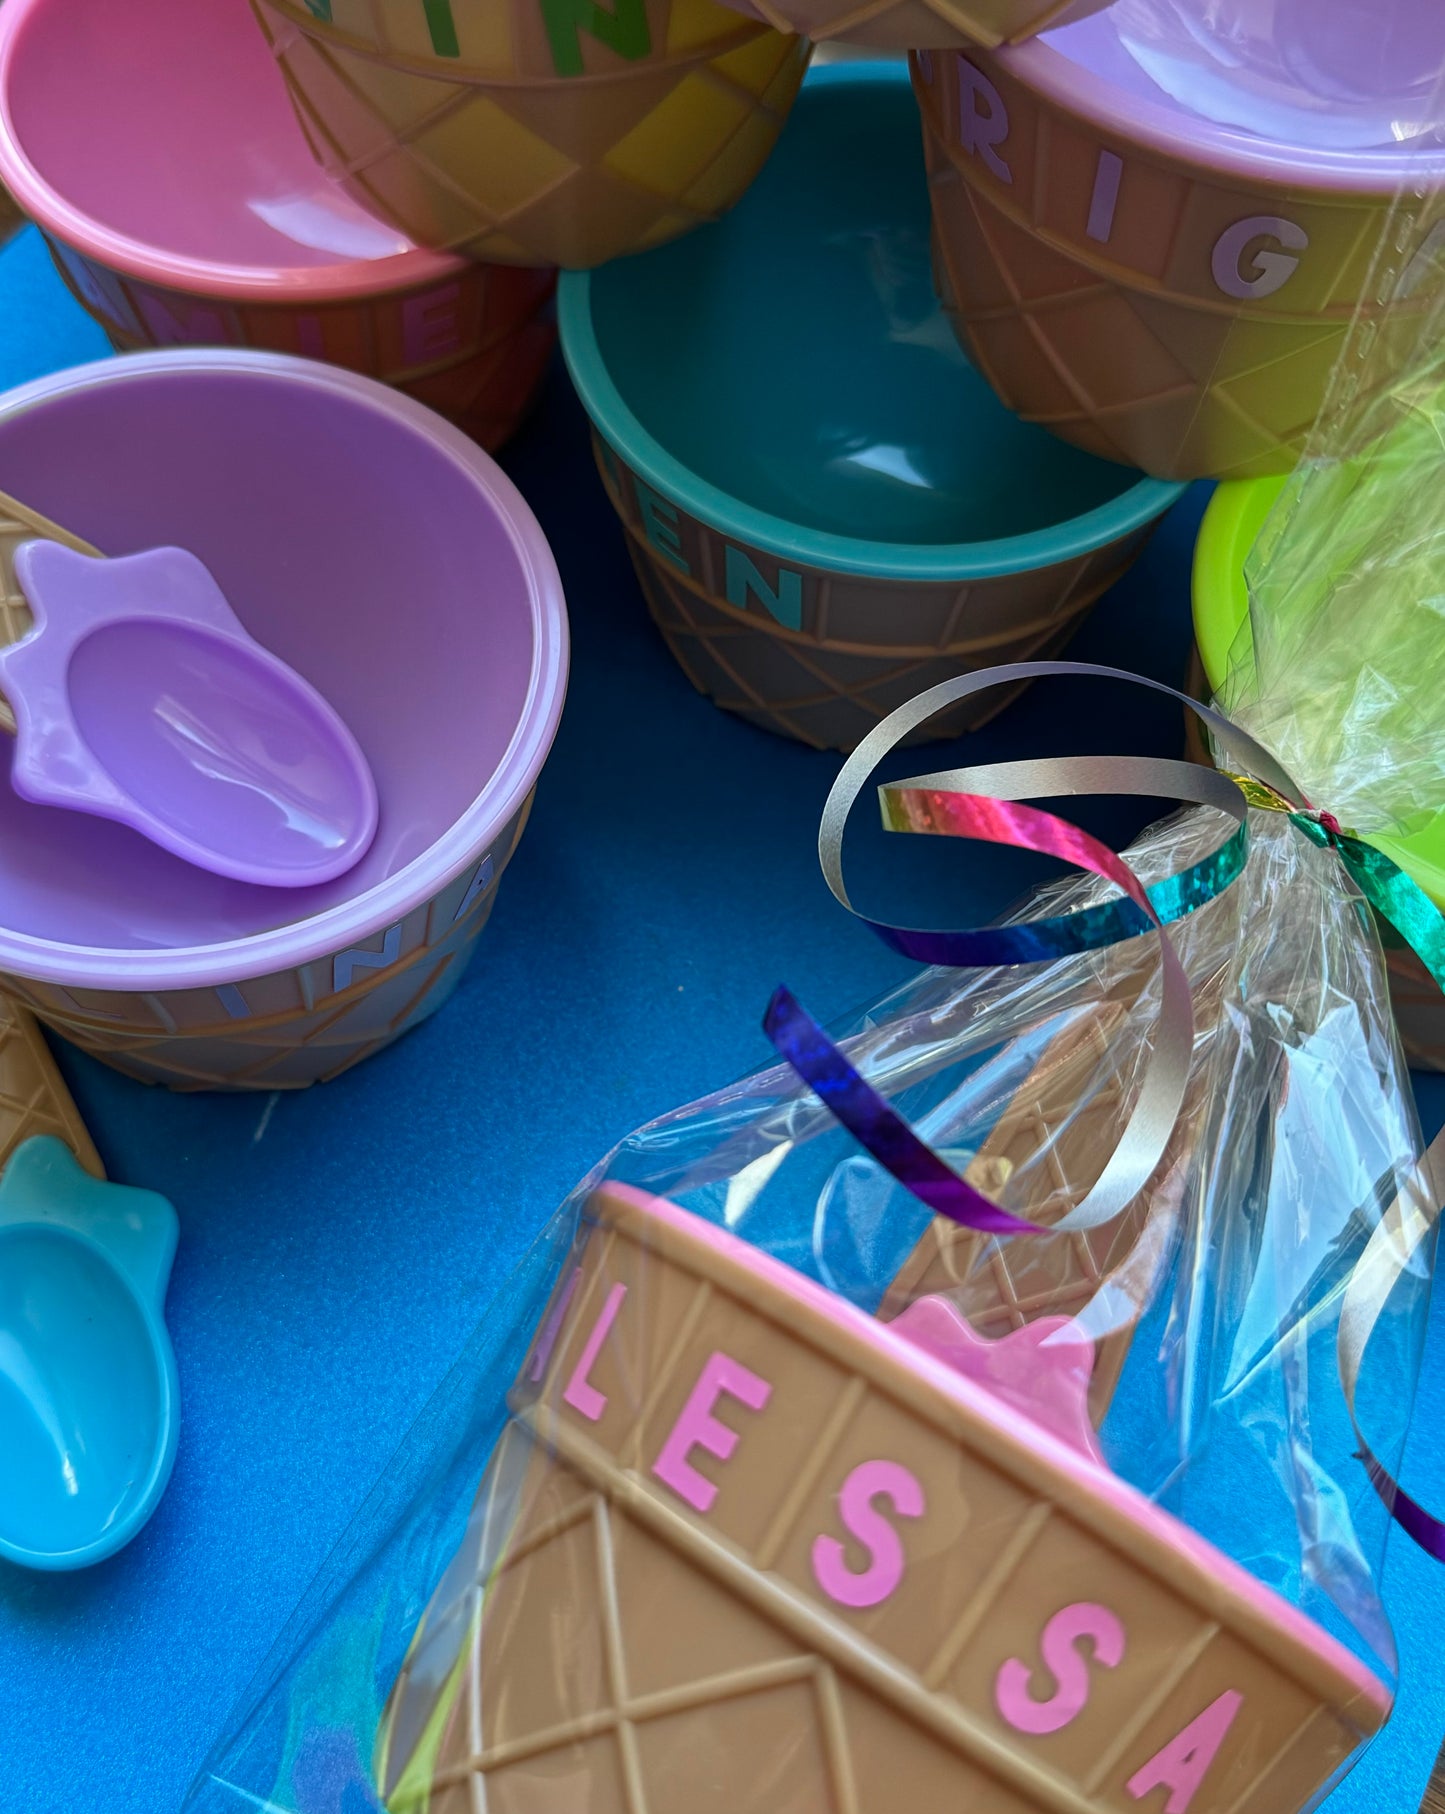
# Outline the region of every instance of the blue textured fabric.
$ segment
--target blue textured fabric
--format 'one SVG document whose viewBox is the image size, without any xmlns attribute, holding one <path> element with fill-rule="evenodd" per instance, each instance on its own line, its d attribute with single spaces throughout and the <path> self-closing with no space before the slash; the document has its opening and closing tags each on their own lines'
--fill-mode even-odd
<svg viewBox="0 0 1445 1814">
<path fill-rule="evenodd" d="M 294 1606 L 540 1223 L 573 1182 L 631 1127 L 768 1059 L 760 1015 L 779 980 L 828 1018 L 900 981 L 909 968 L 831 904 L 813 855 L 817 818 L 838 762 L 746 727 L 696 696 L 649 626 L 620 534 L 592 469 L 582 415 L 557 372 L 539 414 L 505 459 L 557 549 L 574 619 L 575 677 L 557 748 L 472 972 L 445 1013 L 397 1048 L 326 1088 L 283 1098 L 178 1098 L 133 1084 L 70 1052 L 61 1061 L 114 1178 L 169 1194 L 183 1227 L 168 1309 L 181 1377 L 182 1429 L 175 1478 L 153 1522 L 125 1552 L 85 1574 L 47 1579 L 0 1568 L 0 1782 L 5 1807 L 30 1814 L 173 1814 L 194 1770 Z M 1329 1814 L 1414 1811 L 1445 1725 L 1445 1681 L 1432 1657 L 1445 1616 L 1445 1573 L 1396 1541 L 1387 1585 L 1404 1657 L 1404 1690 L 1395 1722 L 1328 1806 Z M 891 839 L 864 824 L 849 845 L 867 912 L 977 924 L 1030 879 L 1007 852 L 974 849 L 965 864 L 945 840 Z M 1188 561 L 1204 493 L 1196 489 L 1166 522 L 1137 568 L 1099 608 L 1072 652 L 1178 682 L 1188 650 Z M 104 346 L 53 277 L 31 232 L 0 257 L 0 385 L 97 354 Z M 1026 697 L 967 747 L 967 758 L 1080 748 L 1085 698 L 1063 686 Z M 1445 1504 L 1445 1312 L 1440 1315 L 1405 1482 L 1419 1496 Z M 1176 708 L 1135 695 L 1108 720 L 1116 749 L 1178 753 L 1183 732 Z M 1428 1128 L 1445 1114 L 1445 1088 L 1421 1088 Z M 1133 827 L 1101 809 L 1089 829 L 1120 838 Z"/>
</svg>

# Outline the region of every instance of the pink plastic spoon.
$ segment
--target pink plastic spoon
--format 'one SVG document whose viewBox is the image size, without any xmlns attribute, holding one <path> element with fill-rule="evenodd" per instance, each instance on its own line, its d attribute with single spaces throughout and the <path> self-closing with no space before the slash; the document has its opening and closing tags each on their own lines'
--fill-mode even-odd
<svg viewBox="0 0 1445 1814">
<path fill-rule="evenodd" d="M 378 794 L 367 761 L 345 723 L 317 690 L 247 633 L 204 564 L 184 549 L 164 548 L 108 560 L 61 531 L 56 539 L 21 539 L 25 532 L 57 537 L 56 528 L 0 493 L 9 598 L 12 632 L 27 605 L 33 626 L 0 654 L 0 685 L 13 713 L 17 742 L 10 780 L 23 799 L 116 820 L 196 866 L 229 878 L 279 887 L 302 887 L 330 880 L 350 869 L 369 848 L 378 823 Z"/>
</svg>

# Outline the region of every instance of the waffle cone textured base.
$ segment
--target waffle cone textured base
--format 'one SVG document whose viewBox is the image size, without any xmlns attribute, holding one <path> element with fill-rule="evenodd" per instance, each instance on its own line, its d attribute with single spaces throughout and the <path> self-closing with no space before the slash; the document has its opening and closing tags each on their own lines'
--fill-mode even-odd
<svg viewBox="0 0 1445 1814">
<path fill-rule="evenodd" d="M 0 186 L 0 245 L 6 244 L 26 223 L 26 216 L 5 187 Z"/>
<path fill-rule="evenodd" d="M 391 1814 L 523 1814 L 541 1807 L 586 1807 L 589 1814 L 897 1814 L 900 1808 L 1096 1814 L 1126 1807 L 1215 1721 L 1210 1760 L 1192 1796 L 1190 1814 L 1269 1814 L 1306 1805 L 1387 1708 L 1385 1692 L 1326 1635 L 1135 1494 L 885 1328 L 719 1230 L 618 1186 L 591 1199 L 592 1230 L 566 1293 L 561 1331 L 549 1317 L 486 1480 L 465 1549 L 426 1615 L 382 1721 L 377 1772 Z M 1020 1668 L 1036 1670 L 1041 1631 L 1065 1606 L 1103 1607 L 1124 1634 L 1117 1667 L 1093 1671 L 1084 1704 L 1046 1734 L 997 1685 Z M 849 1483 L 881 1468 L 918 1489 L 898 1523 L 883 1590 L 855 1588 L 869 1549 L 836 1541 Z M 723 1435 L 678 1442 L 699 1402 Z"/>
<path fill-rule="evenodd" d="M 143 993 L 60 986 L 9 975 L 0 977 L 0 993 L 23 1006 L 66 1039 L 131 1077 L 183 1091 L 297 1089 L 334 1078 L 400 1038 L 443 1006 L 462 976 L 493 907 L 498 882 L 526 823 L 531 798 L 487 852 L 430 901 L 356 946 L 287 971 L 193 989 Z"/>
<path fill-rule="evenodd" d="M 1080 19 L 1108 4 L 1108 0 L 973 0 L 965 5 L 949 0 L 807 0 L 752 0 L 752 4 L 739 4 L 738 9 L 781 31 L 802 34 L 818 44 L 834 42 L 893 53 L 916 49 L 965 49 L 1017 41 Z"/>
<path fill-rule="evenodd" d="M 939 681 L 998 663 L 1053 656 L 1065 646 L 1095 602 L 1138 557 L 1153 524 L 1090 553 L 1057 565 L 975 581 L 927 583 L 870 578 L 797 566 L 786 567 L 765 552 L 739 546 L 668 504 L 660 521 L 656 498 L 598 437 L 593 441 L 606 490 L 627 531 L 629 549 L 650 613 L 683 671 L 701 694 L 763 728 L 819 748 L 850 750 L 892 710 Z M 930 720 L 916 742 L 946 739 L 985 723 L 1023 689 L 999 689 Z"/>
<path fill-rule="evenodd" d="M 770 152 L 803 77 L 811 50 L 807 43 L 710 8 L 731 25 L 730 38 L 684 55 L 617 58 L 606 73 L 500 80 L 427 61 L 417 68 L 359 48 L 263 0 L 254 0 L 308 141 L 322 166 L 369 210 L 394 223 L 421 246 L 461 252 L 472 259 L 526 265 L 585 267 L 661 243 L 721 214 L 742 196 Z"/>
<path fill-rule="evenodd" d="M 1426 316 L 1417 308 L 1382 309 L 1371 297 L 1373 250 L 1388 220 L 1392 197 L 1246 188 L 1120 140 L 1104 145 L 1091 126 L 1062 112 L 981 53 L 973 62 L 955 55 L 914 59 L 933 205 L 936 278 L 941 297 L 969 354 L 1011 410 L 1089 451 L 1170 479 L 1248 477 L 1292 469 L 1318 416 L 1358 306 L 1381 316 L 1371 374 L 1402 366 Z M 976 118 L 987 115 L 988 137 L 979 138 Z M 1411 226 L 1423 247 L 1428 221 Z"/>
<path fill-rule="evenodd" d="M 1150 1186 L 1117 1219 L 1090 1230 L 1046 1240 L 998 1241 L 941 1216 L 934 1219 L 886 1293 L 878 1315 L 890 1322 L 923 1295 L 945 1294 L 978 1334 L 995 1341 L 1042 1318 L 1085 1314 L 1108 1282 L 1111 1298 L 1127 1302 L 1133 1296 L 1126 1283 L 1131 1256 L 1154 1251 L 1177 1217 L 1203 1113 L 1207 1068 L 1196 1067 L 1174 1138 Z M 1055 1038 L 966 1171 L 969 1182 L 996 1199 L 1010 1202 L 1009 1179 L 1038 1155 L 1044 1154 L 1044 1179 L 1029 1184 L 1026 1207 L 1029 1218 L 1048 1227 L 1070 1211 L 1099 1178 L 1121 1126 L 1125 1095 L 1117 1072 L 1100 1088 L 1098 1078 L 1108 1074 L 1113 1041 L 1128 1012 L 1123 999 L 1102 1000 L 1093 1016 Z M 1133 1342 L 1133 1318 L 1112 1325 L 1097 1337 L 1088 1408 L 1096 1428 L 1102 1424 Z M 1218 984 L 1195 990 L 1196 1028 L 1209 1028 L 1218 1016 Z M 1145 960 L 1129 982 L 1136 992 L 1147 980 L 1150 965 Z M 1152 1224 L 1159 1237 L 1144 1244 Z"/>
<path fill-rule="evenodd" d="M 551 272 L 475 266 L 444 283 L 354 300 L 303 307 L 285 303 L 232 303 L 177 291 L 122 275 L 47 235 L 51 255 L 72 294 L 102 326 L 118 352 L 181 345 L 239 346 L 318 359 L 388 383 L 454 422 L 490 452 L 500 447 L 521 423 L 536 398 L 556 341 Z"/>
<path fill-rule="evenodd" d="M 47 1135 L 65 1141 L 85 1168 L 97 1177 L 105 1176 L 97 1151 L 58 1071 L 40 1029 L 32 1017 L 17 1005 L 0 1000 L 0 1172 L 23 1141 Z"/>
<path fill-rule="evenodd" d="M 1439 987 L 1414 952 L 1392 942 L 1392 933 L 1382 925 L 1390 996 L 1406 1061 L 1412 1069 L 1445 1074 L 1445 1000 Z"/>
</svg>

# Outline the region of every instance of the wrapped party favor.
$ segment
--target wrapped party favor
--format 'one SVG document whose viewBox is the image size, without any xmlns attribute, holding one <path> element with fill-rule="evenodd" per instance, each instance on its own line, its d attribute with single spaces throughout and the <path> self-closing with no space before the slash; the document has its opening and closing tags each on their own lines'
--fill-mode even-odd
<svg viewBox="0 0 1445 1814">
<path fill-rule="evenodd" d="M 1427 1544 L 1438 1528 L 1394 1487 L 1425 1332 L 1435 1201 L 1391 1013 L 1377 927 L 1345 847 L 1242 730 L 1243 785 L 1194 765 L 1095 759 L 953 771 L 882 790 L 889 824 L 1052 848 L 1082 867 L 985 933 L 885 933 L 931 963 L 908 985 L 827 1031 L 784 989 L 766 1014 L 774 1063 L 636 1132 L 555 1214 L 293 1621 L 193 1788 L 187 1814 L 261 1808 L 290 1814 L 891 1814 L 959 1808 L 982 1814 L 1288 1814 L 1314 1807 L 1389 1715 L 1395 1657 L 1378 1587 L 1391 1514 Z M 1185 801 L 1118 858 L 1022 800 L 1121 790 Z M 841 899 L 841 824 L 887 742 L 981 679 L 970 676 L 895 714 L 844 769 L 824 823 L 824 867 Z"/>
</svg>

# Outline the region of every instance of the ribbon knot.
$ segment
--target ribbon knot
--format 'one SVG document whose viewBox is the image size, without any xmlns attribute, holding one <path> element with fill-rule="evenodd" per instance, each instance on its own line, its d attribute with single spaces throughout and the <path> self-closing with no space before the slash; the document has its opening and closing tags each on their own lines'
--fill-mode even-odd
<svg viewBox="0 0 1445 1814">
<path fill-rule="evenodd" d="M 1175 761 L 1084 757 L 996 764 L 922 776 L 878 789 L 887 829 L 964 837 L 1045 852 L 1110 880 L 1121 892 L 1113 900 L 1050 918 L 978 930 L 939 932 L 867 922 L 893 949 L 924 963 L 971 967 L 1053 962 L 1151 933 L 1159 939 L 1164 981 L 1154 1047 L 1135 1105 L 1096 1184 L 1070 1213 L 1046 1229 L 1015 1215 L 976 1190 L 910 1128 L 786 988 L 775 992 L 763 1024 L 773 1045 L 851 1135 L 905 1188 L 937 1213 L 999 1238 L 1054 1235 L 1111 1221 L 1148 1185 L 1172 1135 L 1182 1104 L 1193 1047 L 1192 997 L 1167 926 L 1215 898 L 1241 874 L 1248 856 L 1248 807 L 1282 813 L 1317 846 L 1331 849 L 1375 913 L 1412 949 L 1445 992 L 1445 915 L 1385 853 L 1343 829 L 1334 814 L 1314 809 L 1272 755 L 1222 715 L 1162 683 L 1118 670 L 1071 662 L 1012 663 L 939 684 L 893 712 L 864 739 L 841 770 L 825 805 L 818 852 L 827 883 L 840 905 L 855 913 L 842 880 L 842 843 L 848 815 L 878 764 L 903 738 L 946 707 L 993 687 L 1053 676 L 1103 678 L 1142 686 L 1177 699 L 1204 721 L 1219 743 L 1248 766 L 1241 775 Z M 1344 1292 L 1336 1346 L 1343 1392 L 1368 1477 L 1393 1518 L 1433 1557 L 1445 1562 L 1445 1527 L 1408 1496 L 1371 1451 L 1355 1416 L 1354 1403 L 1364 1352 L 1394 1287 L 1436 1222 L 1445 1181 L 1445 1137 L 1442 1132 L 1374 1230 Z M 1140 795 L 1212 806 L 1234 819 L 1234 833 L 1185 873 L 1146 888 L 1126 863 L 1064 819 L 1019 802 L 1088 794 Z"/>
</svg>

